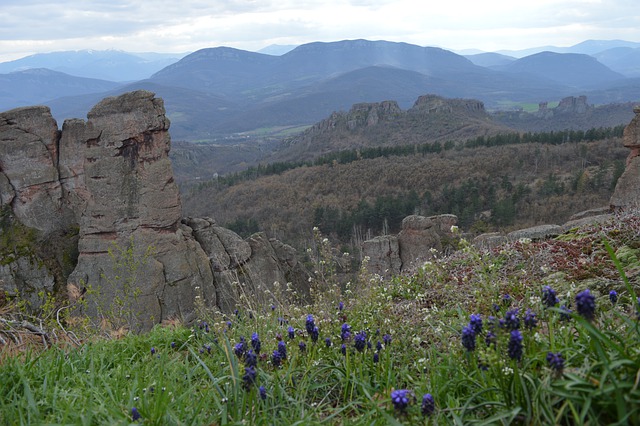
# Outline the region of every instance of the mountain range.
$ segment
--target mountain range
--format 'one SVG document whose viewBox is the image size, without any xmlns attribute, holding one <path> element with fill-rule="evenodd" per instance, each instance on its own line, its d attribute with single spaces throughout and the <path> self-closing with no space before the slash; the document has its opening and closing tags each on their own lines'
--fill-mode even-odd
<svg viewBox="0 0 640 426">
<path fill-rule="evenodd" d="M 428 93 L 447 97 L 479 99 L 490 110 L 513 109 L 523 105 L 587 94 L 597 104 L 640 100 L 640 43 L 617 41 L 590 41 L 582 43 L 563 53 L 544 51 L 519 58 L 501 53 L 487 53 L 463 56 L 444 49 L 384 41 L 347 40 L 327 43 L 310 43 L 292 48 L 283 45 L 281 55 L 252 52 L 226 47 L 206 48 L 187 55 L 133 54 L 114 51 L 61 52 L 34 56 L 0 64 L 0 110 L 26 105 L 43 104 L 50 106 L 57 120 L 85 116 L 88 108 L 102 98 L 137 89 L 151 90 L 164 99 L 168 115 L 172 122 L 172 134 L 176 139 L 225 143 L 229 135 L 243 132 L 274 131 L 289 127 L 309 126 L 337 111 L 346 110 L 356 103 L 396 100 L 401 108 L 409 108 L 415 99 Z M 118 74 L 119 70 L 128 70 L 128 74 Z"/>
</svg>

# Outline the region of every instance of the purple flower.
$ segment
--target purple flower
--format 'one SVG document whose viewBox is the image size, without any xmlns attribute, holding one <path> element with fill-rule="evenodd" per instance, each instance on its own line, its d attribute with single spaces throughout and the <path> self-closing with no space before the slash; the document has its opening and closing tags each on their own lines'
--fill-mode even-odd
<svg viewBox="0 0 640 426">
<path fill-rule="evenodd" d="M 344 304 L 341 300 L 341 302 L 339 302 L 338 309 L 340 311 L 342 311 L 344 308 Z"/>
<path fill-rule="evenodd" d="M 392 338 L 389 334 L 385 334 L 384 336 L 383 334 L 383 342 L 385 346 L 389 346 L 392 340 Z"/>
<path fill-rule="evenodd" d="M 156 350 L 155 347 L 151 347 L 150 351 L 152 355 L 156 354 Z"/>
<path fill-rule="evenodd" d="M 470 316 L 470 320 L 469 324 L 472 328 L 476 334 L 480 334 L 482 330 L 483 326 L 483 323 L 480 315 L 478 314 L 473 314 Z"/>
<path fill-rule="evenodd" d="M 282 358 L 279 351 L 278 350 L 274 350 L 274 351 L 272 354 L 271 360 L 274 367 L 279 367 L 281 363 L 282 359 Z"/>
<path fill-rule="evenodd" d="M 610 301 L 614 306 L 617 302 L 618 298 L 618 294 L 615 290 L 611 290 L 609 293 L 609 297 Z"/>
<path fill-rule="evenodd" d="M 232 323 L 231 321 L 227 321 L 227 328 L 230 329 L 232 328 Z M 206 330 L 208 333 L 208 324 Z"/>
<path fill-rule="evenodd" d="M 340 348 L 342 354 L 345 355 L 346 355 L 347 351 L 346 346 L 347 345 L 343 343 L 341 346 L 341 350 Z"/>
<path fill-rule="evenodd" d="M 378 340 L 376 344 L 376 349 L 377 351 L 381 351 L 383 348 L 383 347 L 382 343 Z"/>
<path fill-rule="evenodd" d="M 488 331 L 485 337 L 485 342 L 486 346 L 490 346 L 493 344 L 495 349 L 495 347 L 497 342 L 497 338 L 496 334 L 492 331 Z"/>
<path fill-rule="evenodd" d="M 504 294 L 502 297 L 502 301 L 504 305 L 508 306 L 511 304 L 512 300 L 510 295 L 508 294 Z"/>
<path fill-rule="evenodd" d="M 348 323 L 344 323 L 341 327 L 341 337 L 342 341 L 345 341 L 349 339 L 351 335 L 350 330 L 351 332 L 351 327 Z"/>
<path fill-rule="evenodd" d="M 527 309 L 527 310 L 524 317 L 524 324 L 527 329 L 531 330 L 537 326 L 538 322 L 536 315 L 531 309 Z"/>
<path fill-rule="evenodd" d="M 317 326 L 314 326 L 310 336 L 312 341 L 312 342 L 316 343 L 319 337 L 319 330 Z"/>
<path fill-rule="evenodd" d="M 510 339 L 508 345 L 508 354 L 511 359 L 520 360 L 522 356 L 523 350 L 523 344 L 522 346 L 523 336 L 519 330 L 513 330 L 510 335 Z"/>
<path fill-rule="evenodd" d="M 466 325 L 468 326 L 463 327 L 462 334 L 462 345 L 470 352 L 475 350 L 476 340 L 476 335 L 473 329 L 470 325 Z"/>
<path fill-rule="evenodd" d="M 330 338 L 328 336 L 325 340 L 326 347 L 328 348 L 332 346 L 332 342 Z"/>
<path fill-rule="evenodd" d="M 376 351 L 373 355 L 373 361 L 374 363 L 378 363 L 379 361 L 379 353 L 377 352 Z"/>
<path fill-rule="evenodd" d="M 315 326 L 314 318 L 313 315 L 309 314 L 308 316 L 307 314 L 306 322 L 305 324 L 307 332 L 310 335 L 312 333 L 313 329 Z"/>
<path fill-rule="evenodd" d="M 306 352 L 306 343 L 304 341 L 300 341 L 298 346 L 301 352 L 304 353 Z"/>
<path fill-rule="evenodd" d="M 211 352 L 211 346 L 208 344 L 204 344 L 203 347 L 210 355 Z"/>
<path fill-rule="evenodd" d="M 560 320 L 563 321 L 570 321 L 571 319 L 571 315 L 572 311 L 565 305 L 562 305 L 560 308 Z"/>
<path fill-rule="evenodd" d="M 254 332 L 251 337 L 251 344 L 252 346 L 254 351 L 258 354 L 260 353 L 261 347 L 261 342 L 259 338 L 259 336 L 257 332 Z"/>
<path fill-rule="evenodd" d="M 288 335 L 289 339 L 294 339 L 295 337 L 295 331 L 294 327 L 290 326 L 288 328 Z"/>
<path fill-rule="evenodd" d="M 411 401 L 413 394 L 411 391 L 404 389 L 398 389 L 400 390 L 395 390 L 391 392 L 391 400 L 393 405 L 396 410 L 400 411 L 404 411 L 407 407 Z"/>
<path fill-rule="evenodd" d="M 433 396 L 429 393 L 428 393 L 424 395 L 422 400 L 421 411 L 424 416 L 430 416 L 435 410 L 435 402 Z"/>
<path fill-rule="evenodd" d="M 246 349 L 244 341 L 244 338 L 241 337 L 241 341 L 234 346 L 234 352 L 238 358 L 242 359 L 244 356 Z"/>
<path fill-rule="evenodd" d="M 559 303 L 555 290 L 550 287 L 549 285 L 543 287 L 542 296 L 542 300 L 543 304 L 547 307 L 553 307 L 557 304 Z"/>
<path fill-rule="evenodd" d="M 259 389 L 259 393 L 260 397 L 262 400 L 266 400 L 267 396 L 266 388 L 264 386 L 260 386 Z"/>
<path fill-rule="evenodd" d="M 546 358 L 549 364 L 550 368 L 556 372 L 556 374 L 562 374 L 562 373 L 564 366 L 564 360 L 560 352 L 555 353 L 551 352 L 549 352 Z"/>
<path fill-rule="evenodd" d="M 245 353 L 244 358 L 244 362 L 247 367 L 253 367 L 257 366 L 258 358 L 257 354 L 252 350 L 251 349 Z"/>
<path fill-rule="evenodd" d="M 142 417 L 136 407 L 132 407 L 131 411 L 131 415 L 132 421 L 136 422 L 137 421 Z"/>
<path fill-rule="evenodd" d="M 355 348 L 360 352 L 361 352 L 365 349 L 366 345 L 366 332 L 364 331 L 360 331 L 355 335 L 354 344 Z"/>
<path fill-rule="evenodd" d="M 589 289 L 585 289 L 585 290 L 577 294 L 575 298 L 576 304 L 576 308 L 579 314 L 589 321 L 593 320 L 595 313 L 596 306 L 595 301 L 595 297 L 591 293 Z"/>
<path fill-rule="evenodd" d="M 280 356 L 282 360 L 286 360 L 287 358 L 287 353 L 286 344 L 284 341 L 280 341 L 279 340 L 277 349 L 280 354 Z"/>
<path fill-rule="evenodd" d="M 256 371 L 254 367 L 250 366 L 246 367 L 245 368 L 245 373 L 243 377 L 243 384 L 245 389 L 248 390 L 250 389 L 251 385 L 255 383 L 256 377 Z"/>
<path fill-rule="evenodd" d="M 171 342 L 171 348 L 174 349 L 175 349 L 176 345 L 176 344 L 175 342 Z"/>
<path fill-rule="evenodd" d="M 271 306 L 271 310 L 274 311 L 275 311 L 276 307 L 273 303 Z"/>
<path fill-rule="evenodd" d="M 509 330 L 516 330 L 520 328 L 520 320 L 518 316 L 518 309 L 516 308 L 517 309 L 510 310 L 506 312 L 504 320 L 505 327 Z"/>
</svg>

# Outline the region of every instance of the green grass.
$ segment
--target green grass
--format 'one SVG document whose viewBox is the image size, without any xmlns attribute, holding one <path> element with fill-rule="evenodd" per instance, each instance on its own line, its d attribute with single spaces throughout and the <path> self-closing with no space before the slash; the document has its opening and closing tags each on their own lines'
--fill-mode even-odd
<svg viewBox="0 0 640 426">
<path fill-rule="evenodd" d="M 536 425 L 559 424 L 640 424 L 640 335 L 637 315 L 637 257 L 628 254 L 640 246 L 640 217 L 628 215 L 606 224 L 574 230 L 558 239 L 540 242 L 520 241 L 482 252 L 461 241 L 461 250 L 446 258 L 434 258 L 412 276 L 386 280 L 361 272 L 350 286 L 337 285 L 330 272 L 314 284 L 315 303 L 309 306 L 285 305 L 241 309 L 234 315 L 206 314 L 192 327 L 156 327 L 149 333 L 112 340 L 93 338 L 77 348 L 59 346 L 46 350 L 31 349 L 14 355 L 4 352 L 0 371 L 0 424 L 130 424 L 134 406 L 141 416 L 137 423 L 150 425 L 201 424 L 515 424 Z M 245 379 L 247 356 L 238 355 L 242 339 L 246 353 L 254 332 L 262 342 L 253 383 Z M 519 320 L 523 346 L 520 359 L 510 357 L 510 322 L 500 325 L 513 312 Z M 473 314 L 479 314 L 483 324 L 471 352 L 461 344 L 461 333 Z M 595 297 L 595 316 L 590 320 L 579 314 L 575 296 L 588 288 Z M 394 408 L 390 392 L 404 388 L 413 396 L 405 409 Z M 435 400 L 435 411 L 426 417 L 421 411 L 422 396 L 430 392 Z M 271 358 L 280 340 L 286 343 L 287 358 L 277 367 Z M 548 352 L 560 353 L 565 364 L 559 372 L 547 362 Z M 548 307 L 542 295 L 546 285 L 557 291 L 558 303 Z M 315 344 L 306 330 L 309 314 L 320 331 Z M 355 334 L 364 331 L 371 346 L 357 349 Z M 525 314 L 530 308 L 538 322 L 530 329 L 525 323 Z M 570 305 L 573 314 L 562 320 L 560 305 Z M 351 336 L 342 342 L 341 334 L 344 323 L 350 324 Z M 609 301 L 609 290 L 619 293 L 615 305 Z M 490 331 L 495 335 L 490 346 L 484 343 Z M 264 387 L 266 399 L 261 399 L 259 387 Z M 289 326 L 295 329 L 293 338 L 289 338 Z"/>
</svg>

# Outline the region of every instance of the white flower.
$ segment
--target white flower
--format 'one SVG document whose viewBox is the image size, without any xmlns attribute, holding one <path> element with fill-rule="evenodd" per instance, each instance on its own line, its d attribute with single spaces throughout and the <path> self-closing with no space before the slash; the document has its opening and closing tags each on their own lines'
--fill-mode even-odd
<svg viewBox="0 0 640 426">
<path fill-rule="evenodd" d="M 457 234 L 459 231 L 459 227 L 455 225 L 452 225 L 450 229 L 450 232 L 454 234 Z"/>
<path fill-rule="evenodd" d="M 504 368 L 503 366 L 502 372 L 505 376 L 509 376 L 513 374 L 513 372 L 514 372 L 512 368 L 505 366 Z"/>
</svg>

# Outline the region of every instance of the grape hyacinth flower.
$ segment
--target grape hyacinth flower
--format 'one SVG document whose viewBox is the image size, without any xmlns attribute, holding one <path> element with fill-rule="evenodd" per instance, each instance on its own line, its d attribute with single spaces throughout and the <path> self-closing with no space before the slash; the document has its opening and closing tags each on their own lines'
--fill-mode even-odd
<svg viewBox="0 0 640 426">
<path fill-rule="evenodd" d="M 502 297 L 502 303 L 507 306 L 511 305 L 512 300 L 510 295 L 508 294 L 504 294 Z"/>
<path fill-rule="evenodd" d="M 244 360 L 245 366 L 249 367 L 253 367 L 257 366 L 258 356 L 254 351 L 250 349 L 250 350 L 246 352 L 244 356 Z"/>
<path fill-rule="evenodd" d="M 543 287 L 542 296 L 542 300 L 543 304 L 547 307 L 553 307 L 559 303 L 555 290 L 550 287 L 550 286 L 547 285 Z"/>
<path fill-rule="evenodd" d="M 391 343 L 392 339 L 391 335 L 387 334 L 386 334 L 384 335 L 383 336 L 383 342 L 385 346 L 389 346 Z"/>
<path fill-rule="evenodd" d="M 609 298 L 612 305 L 615 305 L 617 302 L 618 298 L 618 294 L 615 290 L 611 290 L 609 293 Z"/>
<path fill-rule="evenodd" d="M 152 355 L 156 354 L 156 350 L 155 347 L 151 347 L 150 351 Z"/>
<path fill-rule="evenodd" d="M 364 331 L 359 331 L 361 332 L 356 333 L 354 340 L 354 345 L 356 349 L 360 352 L 364 351 L 364 350 L 366 346 L 366 332 Z"/>
<path fill-rule="evenodd" d="M 340 311 L 342 311 L 344 308 L 344 304 L 341 300 L 341 302 L 339 302 L 338 309 Z"/>
<path fill-rule="evenodd" d="M 331 347 L 332 346 L 332 342 L 330 338 L 328 336 L 325 340 L 325 344 L 327 348 Z"/>
<path fill-rule="evenodd" d="M 241 341 L 234 346 L 234 352 L 239 359 L 243 359 L 246 350 L 245 346 L 244 339 L 245 338 L 241 337 Z"/>
<path fill-rule="evenodd" d="M 462 344 L 467 350 L 467 351 L 471 352 L 475 350 L 476 340 L 476 335 L 473 329 L 470 325 L 468 325 L 462 328 Z"/>
<path fill-rule="evenodd" d="M 518 316 L 518 309 L 516 308 L 517 309 L 510 310 L 506 312 L 504 320 L 505 327 L 509 330 L 516 330 L 520 328 L 520 320 Z"/>
<path fill-rule="evenodd" d="M 421 407 L 421 411 L 424 416 L 430 416 L 435 410 L 435 402 L 433 396 L 429 393 L 428 393 L 423 396 Z"/>
<path fill-rule="evenodd" d="M 250 367 L 245 367 L 245 373 L 243 377 L 243 385 L 245 389 L 245 390 L 249 390 L 252 384 L 254 384 L 256 379 L 256 371 L 254 367 L 248 366 Z"/>
<path fill-rule="evenodd" d="M 286 344 L 284 341 L 280 341 L 279 340 L 277 349 L 280 354 L 280 356 L 282 360 L 286 360 L 287 358 L 287 353 Z"/>
<path fill-rule="evenodd" d="M 470 320 L 469 324 L 472 328 L 474 332 L 474 333 L 479 334 L 482 332 L 483 324 L 480 314 L 473 314 L 470 316 Z"/>
<path fill-rule="evenodd" d="M 342 341 L 345 341 L 349 339 L 351 335 L 351 327 L 348 323 L 344 323 L 341 327 L 341 337 Z"/>
<path fill-rule="evenodd" d="M 131 412 L 131 417 L 133 422 L 134 422 L 138 421 L 141 417 L 140 413 L 139 412 L 136 407 L 132 407 Z"/>
<path fill-rule="evenodd" d="M 295 331 L 294 327 L 290 326 L 288 328 L 288 335 L 289 339 L 294 339 L 295 337 Z"/>
<path fill-rule="evenodd" d="M 261 347 L 261 342 L 259 338 L 259 336 L 257 332 L 254 332 L 251 337 L 251 344 L 254 351 L 258 354 L 260 353 Z"/>
<path fill-rule="evenodd" d="M 508 354 L 511 359 L 520 360 L 522 356 L 523 350 L 522 342 L 523 338 L 522 333 L 518 330 L 513 330 L 510 335 L 510 339 L 508 345 Z"/>
<path fill-rule="evenodd" d="M 266 388 L 264 386 L 260 386 L 259 389 L 259 395 L 262 400 L 266 400 L 267 396 Z"/>
<path fill-rule="evenodd" d="M 174 349 L 175 349 L 176 345 L 176 344 L 173 340 L 171 343 L 171 348 Z"/>
<path fill-rule="evenodd" d="M 531 309 L 527 309 L 527 310 L 524 317 L 524 324 L 527 329 L 531 330 L 537 326 L 538 322 L 536 315 Z"/>
<path fill-rule="evenodd" d="M 487 347 L 491 346 L 493 344 L 495 349 L 495 347 L 497 343 L 497 338 L 496 334 L 492 331 L 488 331 L 485 337 L 485 343 Z"/>
<path fill-rule="evenodd" d="M 379 361 L 379 353 L 377 352 L 376 351 L 373 355 L 373 361 L 374 363 L 378 363 Z"/>
<path fill-rule="evenodd" d="M 560 315 L 560 320 L 563 321 L 570 321 L 571 319 L 571 315 L 569 315 L 573 312 L 565 305 L 562 305 L 560 309 L 561 310 Z"/>
<path fill-rule="evenodd" d="M 342 354 L 345 355 L 346 355 L 347 351 L 346 344 L 343 343 L 341 346 L 341 350 L 340 348 Z"/>
<path fill-rule="evenodd" d="M 589 289 L 585 289 L 585 290 L 577 294 L 575 298 L 577 312 L 582 316 L 589 321 L 593 320 L 595 313 L 596 306 L 595 301 L 595 297 L 591 293 Z"/>
<path fill-rule="evenodd" d="M 412 392 L 408 390 L 404 389 L 398 389 L 400 390 L 395 390 L 391 392 L 391 400 L 393 405 L 396 410 L 400 411 L 404 411 L 408 406 L 413 396 Z"/>
<path fill-rule="evenodd" d="M 317 326 L 314 326 L 310 336 L 312 341 L 312 342 L 316 343 L 319 337 L 319 330 Z"/>
<path fill-rule="evenodd" d="M 309 314 L 310 315 L 307 315 L 305 326 L 306 326 L 306 330 L 309 335 L 312 333 L 313 329 L 315 326 L 314 318 L 313 315 Z"/>
<path fill-rule="evenodd" d="M 306 343 L 304 341 L 300 341 L 298 347 L 299 345 L 300 352 L 305 353 L 306 351 Z"/>
<path fill-rule="evenodd" d="M 274 350 L 274 351 L 272 354 L 271 360 L 274 367 L 279 367 L 281 363 L 282 359 L 279 351 L 278 350 Z"/>
<path fill-rule="evenodd" d="M 561 375 L 564 367 L 564 360 L 560 352 L 554 353 L 549 351 L 546 358 L 549 364 L 550 368 L 556 372 L 556 374 Z"/>
<path fill-rule="evenodd" d="M 376 344 L 376 349 L 378 352 L 382 350 L 383 347 L 381 342 L 378 340 Z"/>
</svg>

